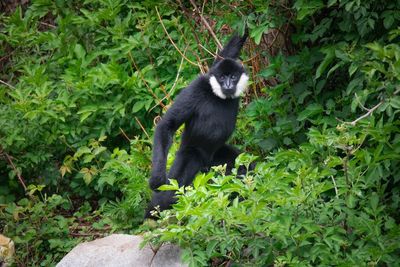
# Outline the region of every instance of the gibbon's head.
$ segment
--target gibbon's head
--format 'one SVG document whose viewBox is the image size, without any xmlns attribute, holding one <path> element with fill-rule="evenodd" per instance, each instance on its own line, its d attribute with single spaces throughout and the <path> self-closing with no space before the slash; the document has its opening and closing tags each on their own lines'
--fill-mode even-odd
<svg viewBox="0 0 400 267">
<path fill-rule="evenodd" d="M 209 80 L 212 90 L 214 94 L 222 99 L 235 98 L 239 97 L 246 88 L 247 84 L 249 78 L 245 72 L 243 66 L 234 60 L 229 58 L 220 61 L 213 65 L 209 72 Z"/>
</svg>

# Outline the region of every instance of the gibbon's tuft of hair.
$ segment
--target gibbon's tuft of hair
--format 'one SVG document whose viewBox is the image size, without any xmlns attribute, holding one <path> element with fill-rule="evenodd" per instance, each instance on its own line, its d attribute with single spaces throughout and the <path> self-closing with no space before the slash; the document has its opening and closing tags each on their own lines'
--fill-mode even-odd
<svg viewBox="0 0 400 267">
<path fill-rule="evenodd" d="M 224 59 L 228 58 L 236 60 L 239 58 L 240 52 L 246 40 L 248 35 L 247 30 L 244 35 L 242 37 L 238 36 L 240 35 L 234 34 L 229 41 L 224 47 L 218 54 L 217 57 L 213 63 L 213 65 L 214 65 Z"/>
</svg>

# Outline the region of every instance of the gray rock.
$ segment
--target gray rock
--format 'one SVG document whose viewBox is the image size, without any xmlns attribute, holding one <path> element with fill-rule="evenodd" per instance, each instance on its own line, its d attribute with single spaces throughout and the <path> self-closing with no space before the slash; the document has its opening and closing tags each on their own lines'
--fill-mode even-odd
<svg viewBox="0 0 400 267">
<path fill-rule="evenodd" d="M 157 251 L 153 251 L 148 245 L 141 249 L 138 248 L 143 239 L 141 236 L 136 236 L 120 234 L 114 234 L 107 237 L 80 244 L 70 251 L 57 265 L 57 267 L 93 267 L 97 266 L 114 267 L 129 267 L 133 266 L 142 267 L 183 267 L 188 265 L 182 263 L 180 259 L 180 248 L 171 244 L 166 244 L 160 247 Z"/>
<path fill-rule="evenodd" d="M 155 255 L 153 260 L 151 264 L 151 267 L 179 267 L 188 266 L 184 264 L 183 264 L 180 259 L 181 251 L 179 247 L 171 244 L 165 244 L 159 248 Z"/>
</svg>

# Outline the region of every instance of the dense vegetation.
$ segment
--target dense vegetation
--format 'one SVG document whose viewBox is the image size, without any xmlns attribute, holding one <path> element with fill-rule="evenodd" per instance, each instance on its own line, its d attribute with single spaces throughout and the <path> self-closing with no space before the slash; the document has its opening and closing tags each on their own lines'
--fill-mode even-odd
<svg viewBox="0 0 400 267">
<path fill-rule="evenodd" d="M 161 4 L 154 1 L 100 0 L 32 0 L 0 5 L 3 10 L 0 17 L 0 231 L 15 241 L 17 253 L 13 261 L 16 266 L 51 266 L 83 238 L 91 238 L 114 232 L 147 232 L 147 241 L 156 243 L 171 241 L 184 247 L 184 259 L 194 266 L 395 266 L 400 263 L 400 119 L 400 1 L 347 0 L 239 1 L 172 1 Z M 247 164 L 257 158 L 257 168 L 240 179 L 225 173 L 221 166 L 206 174 L 199 174 L 191 188 L 178 189 L 174 183 L 166 188 L 178 190 L 179 201 L 172 210 L 162 213 L 156 225 L 142 224 L 143 211 L 150 194 L 147 184 L 154 124 L 171 103 L 175 95 L 200 73 L 205 71 L 217 48 L 218 38 L 222 42 L 234 31 L 243 32 L 246 25 L 251 36 L 242 58 L 253 80 L 245 96 L 232 143 L 246 151 L 237 162 Z"/>
</svg>

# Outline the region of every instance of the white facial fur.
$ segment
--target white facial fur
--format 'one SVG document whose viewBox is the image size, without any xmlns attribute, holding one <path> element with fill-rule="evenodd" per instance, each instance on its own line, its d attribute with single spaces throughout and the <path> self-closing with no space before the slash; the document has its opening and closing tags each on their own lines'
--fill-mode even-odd
<svg viewBox="0 0 400 267">
<path fill-rule="evenodd" d="M 223 93 L 221 87 L 221 86 L 215 77 L 215 76 L 212 75 L 209 80 L 211 86 L 214 94 L 222 99 L 226 99 L 226 97 Z"/>
<path fill-rule="evenodd" d="M 245 90 L 247 86 L 247 81 L 248 83 L 249 77 L 244 73 L 243 72 L 236 86 L 236 91 L 234 95 L 235 98 L 239 97 Z M 222 91 L 221 86 L 215 77 L 215 76 L 212 75 L 209 80 L 211 86 L 214 94 L 222 99 L 226 99 L 226 97 L 224 93 Z"/>
<path fill-rule="evenodd" d="M 236 91 L 234 95 L 236 97 L 238 97 L 246 90 L 249 77 L 244 73 L 243 72 L 238 82 L 236 87 Z"/>
</svg>

